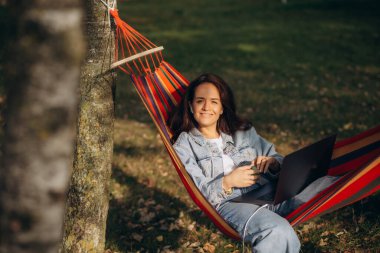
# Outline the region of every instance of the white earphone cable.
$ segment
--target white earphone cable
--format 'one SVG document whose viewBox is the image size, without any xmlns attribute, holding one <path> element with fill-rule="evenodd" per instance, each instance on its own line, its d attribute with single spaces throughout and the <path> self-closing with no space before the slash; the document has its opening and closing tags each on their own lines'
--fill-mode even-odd
<svg viewBox="0 0 380 253">
<path fill-rule="evenodd" d="M 247 221 L 244 226 L 243 232 L 242 245 L 242 252 L 244 253 L 245 248 L 244 239 L 245 239 L 246 233 L 247 228 L 250 221 L 258 211 L 268 206 L 268 204 L 266 204 L 260 207 L 251 215 Z"/>
</svg>

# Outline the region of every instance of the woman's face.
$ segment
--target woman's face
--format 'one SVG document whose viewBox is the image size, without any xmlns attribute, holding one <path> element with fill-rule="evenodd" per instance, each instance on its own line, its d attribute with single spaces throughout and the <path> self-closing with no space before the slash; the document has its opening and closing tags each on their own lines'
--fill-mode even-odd
<svg viewBox="0 0 380 253">
<path fill-rule="evenodd" d="M 198 124 L 198 128 L 200 129 L 204 128 L 208 128 L 212 130 L 217 127 L 217 122 L 220 116 L 223 112 L 223 109 L 221 101 L 219 92 L 215 85 L 207 82 L 208 83 L 203 83 L 198 86 L 195 90 L 194 98 L 191 105 L 193 111 L 193 115 Z"/>
</svg>

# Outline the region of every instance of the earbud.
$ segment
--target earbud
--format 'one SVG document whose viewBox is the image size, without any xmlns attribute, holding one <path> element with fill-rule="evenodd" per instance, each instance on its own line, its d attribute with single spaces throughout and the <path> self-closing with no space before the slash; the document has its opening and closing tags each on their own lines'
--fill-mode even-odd
<svg viewBox="0 0 380 253">
<path fill-rule="evenodd" d="M 190 111 L 193 115 L 193 110 L 191 106 L 189 106 L 190 107 Z"/>
</svg>

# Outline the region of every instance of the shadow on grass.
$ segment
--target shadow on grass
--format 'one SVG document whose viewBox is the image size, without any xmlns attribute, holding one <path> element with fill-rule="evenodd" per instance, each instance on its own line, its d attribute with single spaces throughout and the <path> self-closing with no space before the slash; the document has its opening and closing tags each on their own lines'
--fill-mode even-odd
<svg viewBox="0 0 380 253">
<path fill-rule="evenodd" d="M 216 227 L 203 215 L 199 209 L 193 209 L 188 206 L 178 198 L 171 196 L 167 193 L 144 183 L 139 182 L 138 178 L 129 175 L 120 168 L 114 166 L 112 174 L 112 178 L 120 184 L 128 186 L 128 192 L 126 192 L 124 197 L 119 199 L 111 198 L 108 215 L 106 236 L 107 248 L 124 252 L 130 252 L 143 251 L 156 252 L 158 248 L 177 249 L 182 245 L 181 240 L 187 232 L 192 233 L 189 228 L 190 224 L 186 224 L 186 219 L 182 218 L 188 214 L 192 221 L 196 221 L 196 226 L 204 226 L 211 229 Z"/>
<path fill-rule="evenodd" d="M 146 147 L 142 148 L 136 147 L 135 146 L 131 147 L 132 146 L 127 147 L 119 145 L 114 145 L 114 153 L 117 154 L 123 155 L 126 157 L 149 157 L 149 155 L 159 154 L 162 150 L 164 148 L 160 147 Z"/>
</svg>

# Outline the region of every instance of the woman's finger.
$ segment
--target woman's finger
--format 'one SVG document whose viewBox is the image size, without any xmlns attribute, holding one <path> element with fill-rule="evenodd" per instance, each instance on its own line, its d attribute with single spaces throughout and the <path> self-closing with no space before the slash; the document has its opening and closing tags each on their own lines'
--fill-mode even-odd
<svg viewBox="0 0 380 253">
<path fill-rule="evenodd" d="M 265 167 L 263 172 L 266 173 L 268 172 L 269 168 L 269 167 L 271 163 L 268 161 L 267 163 L 266 161 Z"/>
<path fill-rule="evenodd" d="M 252 162 L 253 167 L 254 166 L 257 166 L 257 156 Z"/>
<path fill-rule="evenodd" d="M 259 170 L 262 174 L 264 171 L 264 169 L 266 165 L 267 161 L 264 159 L 262 159 L 261 163 L 259 165 Z"/>
</svg>

